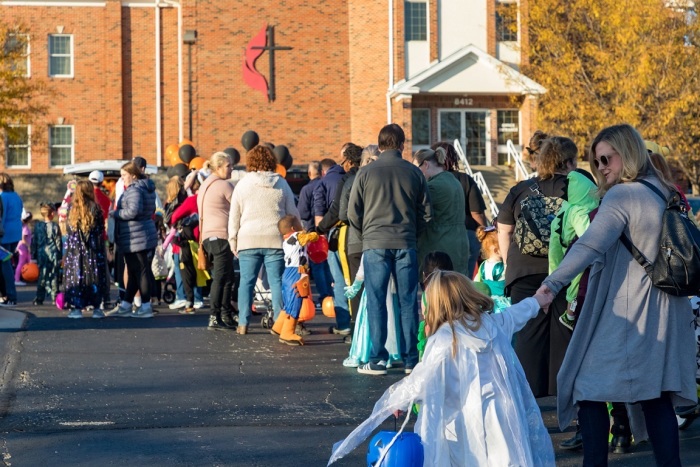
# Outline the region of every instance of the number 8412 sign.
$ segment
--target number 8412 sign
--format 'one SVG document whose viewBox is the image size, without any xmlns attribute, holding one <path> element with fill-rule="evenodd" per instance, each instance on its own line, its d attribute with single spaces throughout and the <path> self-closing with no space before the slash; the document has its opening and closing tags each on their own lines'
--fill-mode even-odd
<svg viewBox="0 0 700 467">
<path fill-rule="evenodd" d="M 455 98 L 454 101 L 454 106 L 473 106 L 473 99 L 471 98 Z"/>
</svg>

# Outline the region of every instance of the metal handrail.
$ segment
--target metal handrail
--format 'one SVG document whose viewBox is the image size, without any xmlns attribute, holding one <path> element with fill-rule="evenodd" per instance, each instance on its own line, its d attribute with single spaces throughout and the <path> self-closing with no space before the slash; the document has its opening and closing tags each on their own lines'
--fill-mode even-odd
<svg viewBox="0 0 700 467">
<path fill-rule="evenodd" d="M 516 181 L 528 179 L 537 176 L 537 172 L 530 173 L 527 169 L 523 160 L 522 155 L 515 147 L 512 140 L 508 139 L 506 144 L 507 148 L 508 162 L 509 167 L 511 164 L 511 158 L 513 161 L 515 172 L 515 177 Z"/>
<path fill-rule="evenodd" d="M 498 215 L 498 208 L 481 172 L 473 172 L 467 160 L 459 140 L 455 139 L 453 144 L 460 159 L 465 167 L 465 172 L 473 178 L 482 194 L 488 201 L 488 206 L 494 220 Z"/>
</svg>

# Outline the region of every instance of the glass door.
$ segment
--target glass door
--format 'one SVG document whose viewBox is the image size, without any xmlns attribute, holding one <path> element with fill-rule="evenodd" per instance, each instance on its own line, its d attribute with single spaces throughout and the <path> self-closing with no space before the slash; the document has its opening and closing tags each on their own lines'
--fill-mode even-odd
<svg viewBox="0 0 700 467">
<path fill-rule="evenodd" d="M 439 110 L 439 129 L 440 141 L 446 141 L 452 143 L 455 139 L 459 140 L 470 165 L 485 165 L 490 151 L 489 136 L 488 132 L 489 124 L 488 120 L 489 112 L 484 110 Z"/>
</svg>

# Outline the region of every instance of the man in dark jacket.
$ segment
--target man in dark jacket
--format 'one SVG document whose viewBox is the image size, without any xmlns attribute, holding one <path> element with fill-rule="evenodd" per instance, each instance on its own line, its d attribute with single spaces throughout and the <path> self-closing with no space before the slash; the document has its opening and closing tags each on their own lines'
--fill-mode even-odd
<svg viewBox="0 0 700 467">
<path fill-rule="evenodd" d="M 305 230 L 310 231 L 316 227 L 314 213 L 314 191 L 318 186 L 321 181 L 321 164 L 317 161 L 312 161 L 308 167 L 308 174 L 310 181 L 301 189 L 297 206 L 300 214 L 300 219 Z M 316 263 L 310 260 L 311 273 L 319 295 L 318 303 L 321 304 L 325 298 L 332 295 L 331 278 L 330 270 L 327 261 L 320 263 Z"/>
<path fill-rule="evenodd" d="M 315 188 L 313 194 L 314 200 L 313 209 L 316 225 L 320 223 L 323 217 L 331 206 L 334 199 L 338 185 L 345 174 L 344 168 L 333 160 L 328 158 L 321 161 L 322 177 L 319 183 Z"/>
<path fill-rule="evenodd" d="M 394 123 L 381 128 L 378 139 L 378 146 L 382 152 L 375 162 L 363 168 L 357 174 L 351 191 L 348 209 L 348 219 L 351 226 L 361 233 L 363 245 L 363 262 L 371 345 L 370 361 L 359 366 L 357 371 L 363 374 L 382 375 L 387 373 L 386 366 L 388 354 L 385 348 L 387 333 L 387 311 L 386 300 L 390 275 L 395 279 L 401 317 L 400 324 L 402 328 L 401 351 L 406 374 L 410 373 L 418 361 L 417 339 L 418 321 L 417 295 L 418 289 L 417 239 L 430 219 L 430 203 L 426 180 L 419 168 L 402 158 L 405 136 L 402 128 Z"/>
</svg>

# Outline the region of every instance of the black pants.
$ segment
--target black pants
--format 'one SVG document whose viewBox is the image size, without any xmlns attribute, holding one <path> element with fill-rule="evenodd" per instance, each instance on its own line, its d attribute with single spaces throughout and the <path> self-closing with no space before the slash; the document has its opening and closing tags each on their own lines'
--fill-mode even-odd
<svg viewBox="0 0 700 467">
<path fill-rule="evenodd" d="M 132 303 L 137 291 L 141 294 L 142 303 L 150 303 L 152 293 L 155 289 L 155 279 L 151 267 L 155 249 L 150 249 L 132 253 L 124 253 L 124 257 L 129 278 L 128 277 L 124 301 Z"/>
<path fill-rule="evenodd" d="M 566 286 L 555 298 L 546 315 L 541 309 L 537 316 L 529 321 L 515 336 L 515 350 L 524 370 L 528 382 L 535 397 L 544 397 L 550 395 L 556 395 L 557 389 L 556 378 L 564 358 L 572 333 L 559 322 L 559 318 L 566 308 Z M 533 295 L 546 277 L 546 273 L 522 277 L 510 285 L 511 303 L 515 304 Z"/>
<path fill-rule="evenodd" d="M 210 295 L 211 315 L 219 314 L 228 315 L 232 312 L 231 297 L 231 292 L 233 284 L 233 256 L 228 241 L 222 239 L 210 240 L 208 239 L 203 241 L 203 246 L 211 264 L 211 269 L 210 271 L 212 279 Z"/>
<path fill-rule="evenodd" d="M 185 294 L 186 300 L 190 305 L 194 305 L 194 288 L 196 285 L 196 268 L 193 259 L 192 252 L 188 243 L 185 246 L 181 247 L 180 258 L 180 262 L 182 266 L 180 269 L 183 286 Z M 179 263 L 176 267 L 180 267 Z"/>
<path fill-rule="evenodd" d="M 654 452 L 657 466 L 672 467 L 680 466 L 678 425 L 673 407 L 668 393 L 663 393 L 659 398 L 640 402 L 645 416 L 646 426 Z M 580 401 L 578 413 L 583 443 L 583 467 L 602 467 L 607 466 L 609 417 L 606 402 L 588 401 Z"/>
</svg>

